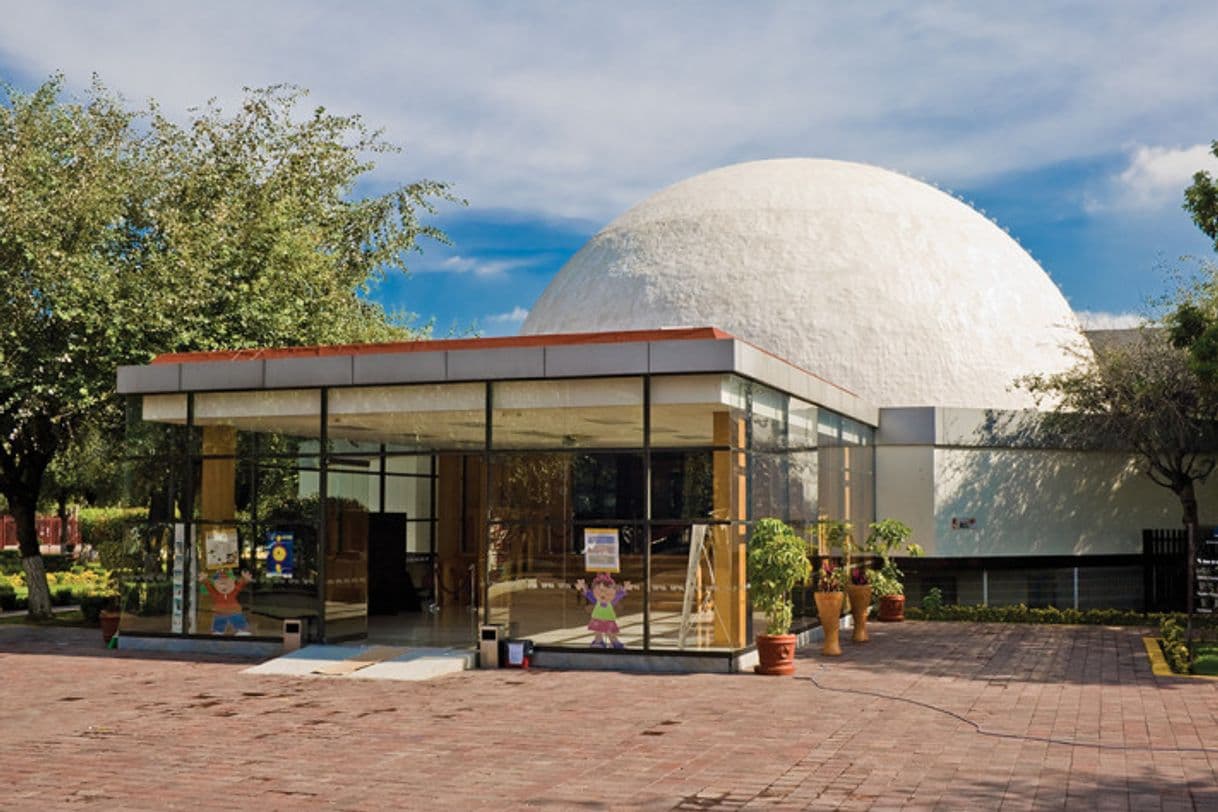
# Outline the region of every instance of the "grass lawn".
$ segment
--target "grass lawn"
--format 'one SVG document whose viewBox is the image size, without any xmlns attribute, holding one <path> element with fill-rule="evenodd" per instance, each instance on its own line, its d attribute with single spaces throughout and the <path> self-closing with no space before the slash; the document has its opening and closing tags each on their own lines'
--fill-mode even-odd
<svg viewBox="0 0 1218 812">
<path fill-rule="evenodd" d="M 85 628 L 96 627 L 96 624 L 87 623 L 79 609 L 67 612 L 57 612 L 50 621 L 30 621 L 24 613 L 11 615 L 0 619 L 0 625 L 29 625 L 59 627 L 81 627 Z"/>
<path fill-rule="evenodd" d="M 1218 676 L 1218 644 L 1203 644 L 1196 647 L 1194 652 L 1195 660 L 1193 667 L 1193 673 L 1212 676 Z"/>
</svg>

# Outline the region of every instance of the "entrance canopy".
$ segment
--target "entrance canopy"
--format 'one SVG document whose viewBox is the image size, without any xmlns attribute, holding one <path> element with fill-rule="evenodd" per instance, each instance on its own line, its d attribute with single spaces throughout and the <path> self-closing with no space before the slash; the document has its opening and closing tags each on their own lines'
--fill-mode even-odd
<svg viewBox="0 0 1218 812">
<path fill-rule="evenodd" d="M 527 380 L 720 372 L 742 375 L 872 426 L 878 423 L 878 409 L 848 390 L 715 328 L 679 328 L 673 329 L 446 340 L 377 344 L 168 354 L 157 357 L 150 365 L 119 367 L 118 392 L 124 394 L 283 390 L 306 387 L 344 387 L 400 384 Z"/>
</svg>

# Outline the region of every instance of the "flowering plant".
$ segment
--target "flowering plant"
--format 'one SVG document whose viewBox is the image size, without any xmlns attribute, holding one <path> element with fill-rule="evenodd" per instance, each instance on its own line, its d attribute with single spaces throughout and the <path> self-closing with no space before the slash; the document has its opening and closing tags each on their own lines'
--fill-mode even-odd
<svg viewBox="0 0 1218 812">
<path fill-rule="evenodd" d="M 817 582 L 817 591 L 824 592 L 836 592 L 841 591 L 843 584 L 844 569 L 834 566 L 829 560 L 825 560 L 822 565 Z"/>
<path fill-rule="evenodd" d="M 859 586 L 865 586 L 870 583 L 868 570 L 864 567 L 858 566 L 852 568 L 850 574 L 851 585 Z"/>
</svg>

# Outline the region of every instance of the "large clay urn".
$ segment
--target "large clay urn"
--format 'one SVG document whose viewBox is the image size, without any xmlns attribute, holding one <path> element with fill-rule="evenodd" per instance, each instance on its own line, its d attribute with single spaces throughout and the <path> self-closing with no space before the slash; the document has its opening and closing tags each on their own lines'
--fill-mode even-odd
<svg viewBox="0 0 1218 812">
<path fill-rule="evenodd" d="M 900 622 L 904 620 L 905 595 L 882 596 L 879 603 L 878 620 L 885 622 Z"/>
<path fill-rule="evenodd" d="M 826 592 L 816 591 L 815 598 L 820 622 L 824 636 L 824 643 L 822 649 L 822 654 L 828 656 L 841 656 L 842 650 L 839 641 L 839 625 L 843 603 L 843 592 Z"/>
<path fill-rule="evenodd" d="M 795 672 L 794 659 L 796 644 L 796 636 L 792 634 L 783 635 L 756 635 L 756 641 L 760 663 L 754 667 L 756 673 L 766 675 L 790 675 Z"/>
<path fill-rule="evenodd" d="M 866 627 L 867 617 L 871 602 L 872 588 L 869 584 L 865 585 L 856 585 L 852 584 L 847 586 L 847 590 L 853 622 L 852 641 L 860 643 L 869 641 Z"/>
</svg>

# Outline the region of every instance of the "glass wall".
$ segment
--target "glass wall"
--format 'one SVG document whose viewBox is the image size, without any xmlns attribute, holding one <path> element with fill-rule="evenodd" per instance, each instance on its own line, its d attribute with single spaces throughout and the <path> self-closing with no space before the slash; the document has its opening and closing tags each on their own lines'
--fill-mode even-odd
<svg viewBox="0 0 1218 812">
<path fill-rule="evenodd" d="M 284 617 L 311 617 L 317 614 L 317 580 L 318 441 L 321 395 L 319 390 L 249 393 L 220 393 L 132 398 L 128 403 L 126 500 L 132 516 L 118 562 L 103 554 L 103 563 L 119 568 L 124 613 L 120 628 L 125 632 L 278 637 Z"/>
<path fill-rule="evenodd" d="M 874 520 L 874 430 L 846 417 L 821 410 L 818 422 L 819 511 L 818 518 L 848 521 L 855 542 L 860 545 L 865 538 L 868 524 Z"/>
<path fill-rule="evenodd" d="M 135 504 L 162 505 L 138 525 L 147 561 L 136 583 L 131 630 L 276 636 L 285 617 L 309 617 L 329 640 L 367 633 L 370 617 L 424 612 L 503 624 L 511 636 L 531 638 L 537 645 L 640 650 L 737 650 L 751 645 L 754 623 L 747 594 L 746 543 L 754 520 L 771 515 L 786 520 L 811 541 L 825 520 L 848 521 L 859 539 L 874 516 L 872 428 L 737 375 L 694 375 L 360 387 L 139 397 L 131 399 L 131 493 Z M 175 580 L 175 532 L 183 571 Z M 183 592 L 176 617 L 174 590 Z"/>
<path fill-rule="evenodd" d="M 183 633 L 187 630 L 188 584 L 184 577 L 190 555 L 184 536 L 187 525 L 184 519 L 190 508 L 190 480 L 185 462 L 196 443 L 187 427 L 188 403 L 187 395 L 169 395 L 130 400 L 127 405 L 126 428 L 128 455 L 122 466 L 122 494 L 129 518 L 120 532 L 97 542 L 97 553 L 103 566 L 118 573 L 119 607 L 122 613 L 120 625 L 123 630 L 151 633 Z"/>
<path fill-rule="evenodd" d="M 306 618 L 316 623 L 318 582 L 324 571 L 319 551 L 321 390 L 309 389 L 264 392 L 200 393 L 193 395 L 193 425 L 200 438 L 200 452 L 196 459 L 192 525 L 197 583 L 191 631 L 200 634 L 278 637 L 284 618 Z"/>
<path fill-rule="evenodd" d="M 511 635 L 532 638 L 536 644 L 609 648 L 643 648 L 645 641 L 643 588 L 645 584 L 643 442 L 644 381 L 636 377 L 592 380 L 504 382 L 491 386 L 491 439 L 487 550 L 485 558 L 489 620 L 506 625 Z"/>
<path fill-rule="evenodd" d="M 739 649 L 749 644 L 748 611 L 744 548 L 749 510 L 748 419 L 750 384 L 742 379 L 723 375 L 655 377 L 651 382 L 651 488 L 652 520 L 647 528 L 652 561 L 649 588 L 651 647 L 661 649 Z"/>
</svg>

